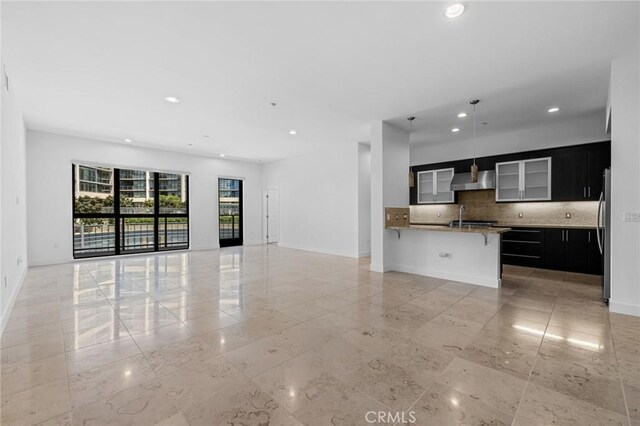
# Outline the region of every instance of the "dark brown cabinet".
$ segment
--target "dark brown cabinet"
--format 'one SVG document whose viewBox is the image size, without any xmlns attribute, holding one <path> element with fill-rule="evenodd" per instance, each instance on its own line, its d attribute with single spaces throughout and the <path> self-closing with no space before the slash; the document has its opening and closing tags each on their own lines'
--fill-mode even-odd
<svg viewBox="0 0 640 426">
<path fill-rule="evenodd" d="M 584 150 L 579 148 L 570 149 L 560 152 L 553 156 L 552 181 L 552 201 L 575 201 L 598 200 L 602 187 L 602 176 L 604 169 L 610 166 L 610 150 L 598 144 Z"/>
<path fill-rule="evenodd" d="M 544 248 L 544 267 L 548 269 L 560 270 L 564 269 L 566 261 L 566 248 L 564 244 L 564 229 L 545 229 L 545 237 L 548 241 Z"/>
<path fill-rule="evenodd" d="M 544 229 L 528 228 L 515 228 L 502 235 L 502 261 L 506 264 L 544 268 Z"/>
<path fill-rule="evenodd" d="M 611 163 L 611 157 L 609 148 L 606 149 L 600 146 L 597 150 L 588 151 L 588 161 L 587 190 L 587 199 L 592 200 L 598 200 L 601 192 L 602 192 L 603 178 L 603 173 L 606 168 L 610 167 Z"/>
<path fill-rule="evenodd" d="M 588 156 L 586 152 L 569 152 L 556 155 L 552 159 L 553 164 L 552 171 L 552 201 L 560 201 L 585 200 L 587 195 L 586 180 L 588 173 Z"/>
<path fill-rule="evenodd" d="M 581 201 L 598 200 L 602 187 L 602 175 L 605 168 L 610 167 L 610 155 L 611 145 L 610 141 L 605 141 L 580 145 L 483 157 L 475 159 L 480 170 L 495 170 L 498 163 L 519 162 L 540 158 L 551 157 L 551 201 Z M 453 168 L 455 173 L 467 173 L 473 161 L 471 158 L 457 161 L 412 166 L 410 170 L 417 177 L 420 172 L 441 169 Z M 417 184 L 409 189 L 411 206 L 418 204 Z M 510 197 L 511 201 L 500 200 L 502 202 L 520 202 L 527 201 L 517 197 Z M 548 196 L 542 197 L 537 197 L 529 202 L 548 200 Z M 454 196 L 454 204 L 457 197 L 457 192 Z"/>
<path fill-rule="evenodd" d="M 582 229 L 545 229 L 545 267 L 551 269 L 578 272 L 587 272 L 588 258 L 588 230 Z"/>
<path fill-rule="evenodd" d="M 599 252 L 596 233 L 595 229 L 531 228 L 514 228 L 502 236 L 502 264 L 525 266 L 557 270 L 602 275 L 602 257 Z"/>
</svg>

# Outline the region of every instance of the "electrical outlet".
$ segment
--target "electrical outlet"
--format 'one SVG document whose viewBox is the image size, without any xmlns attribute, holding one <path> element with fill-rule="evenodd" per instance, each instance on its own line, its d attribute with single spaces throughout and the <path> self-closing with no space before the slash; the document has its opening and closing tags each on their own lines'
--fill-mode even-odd
<svg viewBox="0 0 640 426">
<path fill-rule="evenodd" d="M 623 219 L 623 221 L 628 222 L 640 222 L 640 212 L 624 212 Z"/>
<path fill-rule="evenodd" d="M 439 257 L 444 258 L 452 259 L 452 253 L 448 252 L 440 252 L 439 255 Z"/>
</svg>

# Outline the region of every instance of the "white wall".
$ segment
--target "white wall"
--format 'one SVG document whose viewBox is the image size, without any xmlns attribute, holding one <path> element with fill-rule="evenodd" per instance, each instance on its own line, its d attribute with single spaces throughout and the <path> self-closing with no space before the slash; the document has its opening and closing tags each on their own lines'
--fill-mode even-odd
<svg viewBox="0 0 640 426">
<path fill-rule="evenodd" d="M 4 75 L 2 75 L 1 98 L 1 135 L 0 158 L 0 209 L 1 213 L 0 222 L 0 316 L 1 322 L 0 332 L 4 327 L 27 269 L 26 173 L 25 128 L 22 115 L 11 80 L 7 91 L 4 84 Z M 6 66 L 7 74 L 11 75 L 11 68 L 2 61 L 0 71 Z"/>
<path fill-rule="evenodd" d="M 244 244 L 259 244 L 262 240 L 262 165 L 176 153 L 137 147 L 133 145 L 118 144 L 47 133 L 28 131 L 27 136 L 27 186 L 29 203 L 28 216 L 29 243 L 28 249 L 30 264 L 35 265 L 67 262 L 72 260 L 72 162 L 85 162 L 151 170 L 184 172 L 190 174 L 190 220 L 192 249 L 208 249 L 218 247 L 217 180 L 219 176 L 244 178 Z"/>
<path fill-rule="evenodd" d="M 609 136 L 605 130 L 605 110 L 597 111 L 568 121 L 555 121 L 551 124 L 507 132 L 487 137 L 478 137 L 475 143 L 478 157 L 487 156 L 572 145 L 609 140 Z M 468 139 L 446 144 L 419 146 L 411 146 L 411 165 L 418 165 L 469 158 L 473 158 L 473 140 Z"/>
<path fill-rule="evenodd" d="M 358 184 L 358 155 L 357 143 L 333 144 L 311 151 L 304 155 L 269 163 L 264 166 L 264 188 L 279 188 L 280 237 L 279 242 L 280 246 L 353 257 L 358 257 L 358 198 L 357 194 Z"/>
<path fill-rule="evenodd" d="M 387 271 L 391 267 L 393 246 L 389 242 L 389 238 L 395 238 L 395 233 L 384 229 L 384 207 L 409 207 L 409 192 L 408 183 L 409 161 L 409 134 L 405 131 L 397 128 L 386 122 L 372 122 L 371 127 L 371 208 L 372 212 L 371 223 L 371 270 L 379 272 Z"/>
<path fill-rule="evenodd" d="M 371 150 L 369 145 L 360 142 L 358 145 L 358 248 L 359 256 L 362 257 L 370 255 L 371 249 Z"/>
<path fill-rule="evenodd" d="M 611 76 L 611 90 L 612 122 L 611 126 L 612 154 L 612 192 L 611 196 L 612 208 L 611 223 L 612 227 L 611 242 L 611 265 L 612 273 L 610 311 L 640 316 L 640 233 L 640 223 L 623 222 L 623 212 L 640 212 L 640 85 L 639 80 L 640 70 L 638 49 L 635 54 L 615 59 L 612 63 Z"/>
</svg>

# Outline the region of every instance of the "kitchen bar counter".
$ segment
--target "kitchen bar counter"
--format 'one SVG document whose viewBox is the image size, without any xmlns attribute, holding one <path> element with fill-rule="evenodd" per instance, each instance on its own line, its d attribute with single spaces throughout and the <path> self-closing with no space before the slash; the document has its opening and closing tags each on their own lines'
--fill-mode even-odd
<svg viewBox="0 0 640 426">
<path fill-rule="evenodd" d="M 511 229 L 510 228 L 504 227 L 472 227 L 464 226 L 460 228 L 458 226 L 450 227 L 449 225 L 419 224 L 412 224 L 408 227 L 389 227 L 386 229 L 392 229 L 398 231 L 410 230 L 423 231 L 451 232 L 455 232 L 485 234 L 499 234 L 507 232 Z"/>
<path fill-rule="evenodd" d="M 586 225 L 564 224 L 561 225 L 557 224 L 545 224 L 507 223 L 497 222 L 493 224 L 494 228 L 541 228 L 568 229 L 595 229 L 597 225 Z M 433 226 L 440 227 L 449 226 L 448 223 L 428 223 L 414 222 L 409 226 Z"/>
<path fill-rule="evenodd" d="M 385 270 L 392 270 L 495 288 L 499 288 L 501 284 L 501 233 L 508 232 L 509 228 L 486 227 L 482 228 L 459 228 L 440 225 L 412 225 L 408 226 L 390 226 L 386 228 L 391 238 L 386 239 L 384 252 Z"/>
<path fill-rule="evenodd" d="M 539 224 L 507 224 L 499 223 L 494 226 L 504 227 L 504 226 L 512 228 L 542 228 L 565 229 L 595 229 L 596 225 L 589 226 L 585 225 L 579 225 L 565 224 L 561 225 L 553 224 L 555 225 Z"/>
</svg>

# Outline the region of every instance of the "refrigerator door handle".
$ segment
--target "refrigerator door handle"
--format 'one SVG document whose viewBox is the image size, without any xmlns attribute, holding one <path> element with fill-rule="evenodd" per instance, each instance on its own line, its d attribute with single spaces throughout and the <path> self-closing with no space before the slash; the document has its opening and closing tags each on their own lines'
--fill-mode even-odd
<svg viewBox="0 0 640 426">
<path fill-rule="evenodd" d="M 597 240 L 599 249 L 601 256 L 603 253 L 602 241 L 601 234 L 601 229 L 602 231 L 601 223 L 601 219 L 603 200 L 604 193 L 602 191 L 599 198 L 597 217 L 597 230 L 596 228 Z"/>
</svg>

